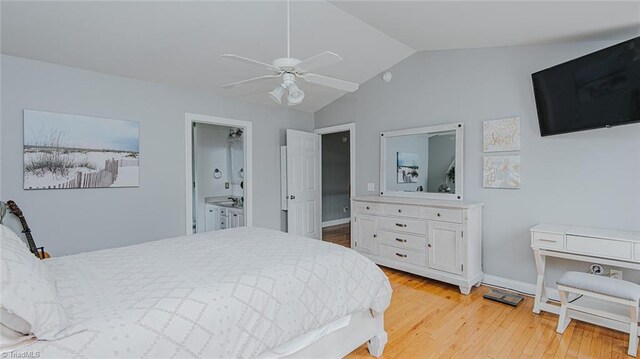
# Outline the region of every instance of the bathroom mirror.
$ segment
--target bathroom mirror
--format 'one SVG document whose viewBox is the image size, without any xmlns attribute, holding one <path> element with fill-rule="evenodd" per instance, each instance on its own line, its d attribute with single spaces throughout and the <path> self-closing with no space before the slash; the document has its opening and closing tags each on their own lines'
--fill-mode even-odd
<svg viewBox="0 0 640 359">
<path fill-rule="evenodd" d="M 233 184 L 240 184 L 244 179 L 244 146 L 242 142 L 234 142 L 229 144 L 230 162 L 230 182 Z"/>
<path fill-rule="evenodd" d="M 455 123 L 427 127 L 385 132 L 381 133 L 380 180 L 380 195 L 387 196 L 420 197 L 425 198 L 454 200 L 463 200 L 463 124 Z"/>
</svg>

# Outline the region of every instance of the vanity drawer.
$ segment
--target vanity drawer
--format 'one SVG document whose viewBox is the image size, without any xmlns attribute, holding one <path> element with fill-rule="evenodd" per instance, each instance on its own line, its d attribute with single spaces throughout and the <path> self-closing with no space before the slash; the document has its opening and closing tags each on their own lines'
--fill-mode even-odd
<svg viewBox="0 0 640 359">
<path fill-rule="evenodd" d="M 638 262 L 640 262 L 640 243 L 635 243 L 634 246 L 635 253 L 634 256 L 634 260 Z"/>
<path fill-rule="evenodd" d="M 356 202 L 355 207 L 355 209 L 356 213 L 367 214 L 383 214 L 383 205 L 378 203 L 368 203 Z"/>
<path fill-rule="evenodd" d="M 427 241 L 426 236 L 418 236 L 401 233 L 388 232 L 383 230 L 379 232 L 381 244 L 394 247 L 405 249 L 410 249 L 425 252 L 427 245 Z"/>
<path fill-rule="evenodd" d="M 384 245 L 380 245 L 380 255 L 381 257 L 422 267 L 426 266 L 426 252 L 419 252 L 405 249 L 401 249 L 389 246 Z"/>
<path fill-rule="evenodd" d="M 564 235 L 555 233 L 535 232 L 533 235 L 533 244 L 532 244 L 534 248 L 552 249 L 563 250 L 564 248 Z"/>
<path fill-rule="evenodd" d="M 392 219 L 394 218 L 379 218 L 379 225 L 380 229 L 385 230 L 396 232 L 408 233 L 412 233 L 426 235 L 427 231 L 427 222 L 419 220 L 414 220 L 402 218 Z"/>
<path fill-rule="evenodd" d="M 566 238 L 566 246 L 567 250 L 579 253 L 601 257 L 609 257 L 630 260 L 632 256 L 632 242 L 619 241 L 607 239 L 567 235 Z"/>
<path fill-rule="evenodd" d="M 415 206 L 395 204 L 384 204 L 384 214 L 397 216 L 410 217 L 419 218 L 419 207 Z"/>
<path fill-rule="evenodd" d="M 424 207 L 420 209 L 422 210 L 421 217 L 426 219 L 442 221 L 459 223 L 463 223 L 463 211 L 458 209 L 452 209 L 432 207 Z"/>
</svg>

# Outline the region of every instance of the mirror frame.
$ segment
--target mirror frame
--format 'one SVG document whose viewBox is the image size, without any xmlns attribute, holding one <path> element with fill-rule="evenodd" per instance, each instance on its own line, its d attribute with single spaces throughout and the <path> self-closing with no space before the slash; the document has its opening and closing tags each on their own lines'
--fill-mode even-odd
<svg viewBox="0 0 640 359">
<path fill-rule="evenodd" d="M 424 127 L 382 132 L 380 134 L 380 196 L 410 197 L 444 200 L 452 200 L 463 201 L 464 165 L 464 139 L 463 135 L 464 125 L 461 123 L 446 124 Z M 409 135 L 428 134 L 438 132 L 445 132 L 447 131 L 455 131 L 455 136 L 456 146 L 455 150 L 456 174 L 455 173 L 456 180 L 455 184 L 456 194 L 444 193 L 416 192 L 392 191 L 387 191 L 386 176 L 386 160 L 387 138 Z"/>
</svg>

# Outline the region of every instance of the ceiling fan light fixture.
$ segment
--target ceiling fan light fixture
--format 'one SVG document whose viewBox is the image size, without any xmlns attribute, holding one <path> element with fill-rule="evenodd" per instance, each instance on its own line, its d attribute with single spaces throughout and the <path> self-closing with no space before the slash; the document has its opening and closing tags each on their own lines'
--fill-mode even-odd
<svg viewBox="0 0 640 359">
<path fill-rule="evenodd" d="M 277 87 L 272 90 L 269 94 L 275 103 L 281 104 L 282 102 L 282 98 L 284 94 L 286 88 L 282 85 L 278 85 Z"/>
<path fill-rule="evenodd" d="M 305 96 L 305 92 L 300 89 L 299 89 L 295 83 L 290 83 L 287 89 L 288 91 L 288 104 L 291 106 L 301 104 Z"/>
</svg>

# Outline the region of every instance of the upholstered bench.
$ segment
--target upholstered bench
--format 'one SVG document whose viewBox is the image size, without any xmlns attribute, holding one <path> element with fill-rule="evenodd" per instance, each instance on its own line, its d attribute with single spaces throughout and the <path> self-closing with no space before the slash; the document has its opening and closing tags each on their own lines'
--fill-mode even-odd
<svg viewBox="0 0 640 359">
<path fill-rule="evenodd" d="M 637 353 L 638 339 L 638 313 L 640 302 L 640 285 L 627 281 L 596 275 L 579 272 L 567 272 L 557 280 L 557 284 L 560 295 L 561 303 L 561 307 L 557 330 L 558 333 L 564 333 L 571 320 L 571 315 L 568 311 L 569 309 L 597 316 L 615 320 L 629 325 L 629 341 L 628 354 L 635 357 Z M 592 308 L 581 306 L 576 303 L 569 303 L 568 296 L 570 293 L 586 296 L 610 302 L 628 306 L 630 315 L 628 317 Z"/>
</svg>

